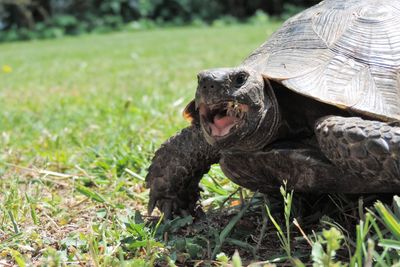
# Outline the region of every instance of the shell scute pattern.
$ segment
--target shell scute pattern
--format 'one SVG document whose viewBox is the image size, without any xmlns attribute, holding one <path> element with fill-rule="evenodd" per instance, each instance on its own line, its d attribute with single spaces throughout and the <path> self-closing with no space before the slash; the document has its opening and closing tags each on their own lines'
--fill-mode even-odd
<svg viewBox="0 0 400 267">
<path fill-rule="evenodd" d="M 280 82 L 290 89 L 323 102 L 364 114 L 383 120 L 400 120 L 400 63 L 400 32 L 397 27 L 400 23 L 400 1 L 378 0 L 351 1 L 347 0 L 325 0 L 319 4 L 304 11 L 286 22 L 272 37 L 242 63 L 259 71 L 266 77 Z"/>
</svg>

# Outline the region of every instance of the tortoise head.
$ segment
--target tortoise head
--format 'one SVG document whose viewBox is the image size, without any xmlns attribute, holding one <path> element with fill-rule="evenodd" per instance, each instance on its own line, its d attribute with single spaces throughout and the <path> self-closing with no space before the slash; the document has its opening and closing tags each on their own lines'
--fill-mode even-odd
<svg viewBox="0 0 400 267">
<path fill-rule="evenodd" d="M 196 93 L 195 100 L 190 103 L 185 110 L 186 117 L 194 118 L 200 125 L 207 142 L 213 145 L 218 146 L 222 149 L 227 148 L 245 150 L 255 150 L 267 144 L 275 133 L 277 128 L 278 110 L 276 99 L 270 86 L 266 86 L 267 81 L 263 79 L 262 75 L 249 68 L 243 67 L 236 68 L 226 68 L 212 69 L 203 71 L 198 74 L 198 85 Z"/>
</svg>

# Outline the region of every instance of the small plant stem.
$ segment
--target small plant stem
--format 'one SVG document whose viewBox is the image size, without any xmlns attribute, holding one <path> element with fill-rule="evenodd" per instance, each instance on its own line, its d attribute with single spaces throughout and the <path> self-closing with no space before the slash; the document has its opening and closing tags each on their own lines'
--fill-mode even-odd
<svg viewBox="0 0 400 267">
<path fill-rule="evenodd" d="M 255 253 L 257 254 L 259 249 L 260 249 L 263 238 L 267 229 L 268 224 L 269 220 L 268 221 L 268 216 L 263 208 L 261 213 L 263 218 L 263 224 L 260 233 L 258 241 L 255 249 Z M 265 202 L 265 199 L 264 200 Z"/>
<path fill-rule="evenodd" d="M 303 237 L 307 242 L 310 246 L 311 248 L 312 246 L 313 245 L 311 241 L 305 233 L 298 222 L 296 218 L 293 219 L 293 224 L 298 228 Z"/>
</svg>

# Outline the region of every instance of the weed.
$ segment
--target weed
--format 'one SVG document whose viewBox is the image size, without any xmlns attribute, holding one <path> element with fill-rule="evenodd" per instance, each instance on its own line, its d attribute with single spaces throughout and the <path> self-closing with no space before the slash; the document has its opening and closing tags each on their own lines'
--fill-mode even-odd
<svg viewBox="0 0 400 267">
<path fill-rule="evenodd" d="M 291 221 L 290 219 L 291 211 L 293 196 L 293 191 L 287 192 L 287 184 L 285 180 L 284 185 L 280 187 L 280 192 L 283 198 L 284 204 L 284 213 L 286 233 L 285 233 L 277 222 L 272 215 L 269 207 L 266 204 L 266 210 L 271 221 L 274 225 L 277 231 L 277 235 L 280 241 L 282 247 L 285 251 L 286 254 L 289 259 L 292 259 L 291 241 L 290 232 Z"/>
</svg>

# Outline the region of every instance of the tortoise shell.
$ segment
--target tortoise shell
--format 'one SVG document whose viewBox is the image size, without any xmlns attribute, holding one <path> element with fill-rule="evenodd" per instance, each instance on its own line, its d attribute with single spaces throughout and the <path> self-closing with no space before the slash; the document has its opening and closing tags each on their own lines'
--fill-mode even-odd
<svg viewBox="0 0 400 267">
<path fill-rule="evenodd" d="M 288 88 L 308 97 L 381 120 L 400 120 L 400 0 L 325 0 L 291 18 L 266 42 L 257 49 L 244 61 L 243 65 L 248 66 L 260 72 L 266 78 L 278 81 Z"/>
</svg>

